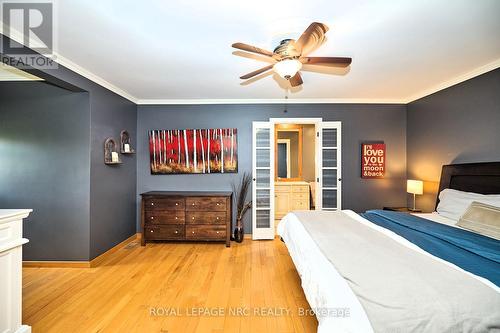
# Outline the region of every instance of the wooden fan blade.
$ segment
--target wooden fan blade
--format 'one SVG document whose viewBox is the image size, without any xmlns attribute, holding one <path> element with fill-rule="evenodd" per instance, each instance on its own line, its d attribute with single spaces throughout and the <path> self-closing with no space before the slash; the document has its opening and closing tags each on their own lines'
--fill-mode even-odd
<svg viewBox="0 0 500 333">
<path fill-rule="evenodd" d="M 262 73 L 267 71 L 273 68 L 274 64 L 271 64 L 271 65 L 261 68 L 250 73 L 244 75 L 239 78 L 241 79 L 248 79 Z"/>
<path fill-rule="evenodd" d="M 323 42 L 325 37 L 325 33 L 330 29 L 324 24 L 316 22 L 313 22 L 304 32 L 296 42 L 296 48 L 300 51 L 302 55 L 306 55 Z"/>
<path fill-rule="evenodd" d="M 293 87 L 299 86 L 304 83 L 303 82 L 302 78 L 299 72 L 297 72 L 294 76 L 289 79 L 290 85 Z"/>
<path fill-rule="evenodd" d="M 346 67 L 350 65 L 352 61 L 352 58 L 344 57 L 303 57 L 299 59 L 303 64 L 316 65 L 332 65 L 340 67 Z"/>
<path fill-rule="evenodd" d="M 273 63 L 273 65 L 276 61 L 275 59 L 267 56 L 264 56 L 260 54 L 256 54 L 238 50 L 236 50 L 231 53 L 234 55 L 242 57 L 249 59 L 266 62 L 269 63 Z"/>
<path fill-rule="evenodd" d="M 273 57 L 274 53 L 270 51 L 266 50 L 250 45 L 243 43 L 238 43 L 240 42 L 232 44 L 232 47 L 235 48 L 246 51 L 259 54 L 265 55 L 271 57 Z"/>
</svg>

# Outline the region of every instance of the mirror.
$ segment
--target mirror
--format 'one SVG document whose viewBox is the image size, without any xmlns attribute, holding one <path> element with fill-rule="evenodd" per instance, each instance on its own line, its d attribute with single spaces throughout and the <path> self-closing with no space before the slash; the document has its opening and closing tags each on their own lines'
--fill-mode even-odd
<svg viewBox="0 0 500 333">
<path fill-rule="evenodd" d="M 295 181 L 302 180 L 302 128 L 300 125 L 288 124 L 277 124 L 275 128 L 275 180 L 280 181 Z"/>
</svg>

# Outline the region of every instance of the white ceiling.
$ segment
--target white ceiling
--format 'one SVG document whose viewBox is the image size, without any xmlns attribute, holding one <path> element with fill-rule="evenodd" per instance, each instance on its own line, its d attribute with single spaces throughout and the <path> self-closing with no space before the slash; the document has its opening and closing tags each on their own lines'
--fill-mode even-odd
<svg viewBox="0 0 500 333">
<path fill-rule="evenodd" d="M 139 103 L 178 102 L 189 100 L 238 100 L 265 101 L 284 98 L 286 85 L 273 74 L 247 85 L 241 85 L 241 75 L 267 65 L 267 63 L 233 55 L 232 43 L 239 41 L 272 50 L 279 40 L 285 37 L 297 38 L 312 21 L 325 22 L 330 28 L 327 42 L 310 56 L 346 56 L 354 58 L 350 69 L 343 73 L 332 71 L 328 74 L 302 71 L 304 84 L 299 90 L 289 92 L 289 98 L 299 100 L 332 100 L 406 102 L 451 84 L 500 66 L 500 0 L 372 0 L 348 1 L 290 0 L 286 1 L 250 0 L 245 1 L 227 0 L 152 0 L 146 1 L 124 0 L 91 1 L 85 0 L 57 1 L 58 52 L 68 64 L 114 90 Z"/>
</svg>

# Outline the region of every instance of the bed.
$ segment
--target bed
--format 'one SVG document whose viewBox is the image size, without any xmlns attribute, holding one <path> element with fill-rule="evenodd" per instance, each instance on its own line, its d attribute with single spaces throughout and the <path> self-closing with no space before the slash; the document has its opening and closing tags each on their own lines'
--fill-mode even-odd
<svg viewBox="0 0 500 333">
<path fill-rule="evenodd" d="M 425 219 L 422 223 L 433 223 L 441 229 L 456 236 L 459 242 L 470 237 L 470 242 L 484 257 L 474 257 L 462 266 L 462 253 L 450 254 L 459 258 L 458 263 L 447 257 L 424 248 L 418 241 L 411 241 L 403 236 L 352 211 L 347 210 L 340 212 L 327 212 L 315 211 L 290 213 L 278 224 L 278 233 L 285 243 L 300 276 L 305 295 L 319 322 L 318 332 L 466 332 L 500 331 L 500 291 L 498 280 L 500 273 L 496 260 L 500 254 L 499 242 L 458 228 L 455 221 L 435 213 L 425 214 L 406 218 Z M 484 194 L 500 194 L 500 162 L 488 163 L 459 164 L 443 166 L 440 184 L 440 191 L 446 188 Z M 392 214 L 405 214 L 393 212 L 386 212 Z"/>
</svg>

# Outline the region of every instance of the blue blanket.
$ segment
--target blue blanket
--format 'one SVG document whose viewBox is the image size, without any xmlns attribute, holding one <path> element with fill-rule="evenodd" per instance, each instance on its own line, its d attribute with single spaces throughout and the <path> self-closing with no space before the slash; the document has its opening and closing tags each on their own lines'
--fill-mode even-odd
<svg viewBox="0 0 500 333">
<path fill-rule="evenodd" d="M 360 215 L 366 219 L 380 226 L 390 230 L 403 237 L 429 253 L 435 256 L 454 264 L 467 271 L 487 279 L 500 287 L 500 241 L 468 231 L 450 226 L 434 222 L 429 220 L 405 213 L 379 210 L 370 210 L 365 213 Z"/>
</svg>

